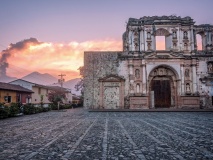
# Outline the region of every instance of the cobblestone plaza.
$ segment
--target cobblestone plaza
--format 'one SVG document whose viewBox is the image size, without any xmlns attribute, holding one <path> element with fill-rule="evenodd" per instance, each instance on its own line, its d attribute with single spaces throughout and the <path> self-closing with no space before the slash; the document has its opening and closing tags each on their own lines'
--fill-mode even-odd
<svg viewBox="0 0 213 160">
<path fill-rule="evenodd" d="M 0 159 L 4 160 L 11 159 L 69 159 L 73 160 L 78 159 L 82 160 L 91 159 L 118 159 L 116 160 L 124 159 L 128 160 L 141 159 L 188 159 L 213 159 L 213 116 L 212 112 L 89 112 L 83 109 L 71 109 L 64 112 L 60 112 L 54 111 L 32 115 L 0 120 Z"/>
</svg>

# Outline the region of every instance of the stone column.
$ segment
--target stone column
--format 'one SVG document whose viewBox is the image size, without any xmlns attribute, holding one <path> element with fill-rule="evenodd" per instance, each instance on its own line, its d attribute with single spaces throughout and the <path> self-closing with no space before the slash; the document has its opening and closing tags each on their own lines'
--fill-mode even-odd
<svg viewBox="0 0 213 160">
<path fill-rule="evenodd" d="M 102 81 L 98 83 L 100 83 L 100 98 L 99 107 L 102 108 L 103 108 L 103 82 Z"/>
<path fill-rule="evenodd" d="M 197 83 L 196 70 L 196 64 L 192 64 L 192 77 L 193 89 L 193 93 L 197 92 Z"/>
<path fill-rule="evenodd" d="M 155 103 L 154 91 L 151 91 L 150 94 L 150 106 L 151 108 L 155 108 L 155 106 L 154 101 Z"/>
<path fill-rule="evenodd" d="M 179 37 L 180 35 L 179 40 L 179 46 L 180 50 L 183 50 L 183 44 L 182 46 L 183 42 L 183 33 L 181 29 L 179 32 Z"/>
<path fill-rule="evenodd" d="M 142 60 L 142 93 L 145 94 L 146 94 L 146 67 L 145 69 L 146 65 L 145 67 L 145 62 L 146 61 Z"/>
<path fill-rule="evenodd" d="M 133 64 L 132 60 L 129 60 L 128 64 L 129 63 L 128 65 L 129 69 L 129 86 L 130 84 L 129 89 L 129 93 L 134 93 L 134 90 L 133 91 L 132 86 L 134 89 L 134 84 L 133 75 Z"/>
<path fill-rule="evenodd" d="M 129 38 L 129 51 L 132 51 L 133 40 L 132 39 L 132 32 L 129 28 L 128 40 Z"/>
<path fill-rule="evenodd" d="M 144 51 L 147 51 L 147 47 L 148 49 L 147 44 L 147 31 L 144 31 Z"/>
<path fill-rule="evenodd" d="M 151 35 L 151 39 L 152 41 L 151 46 L 152 44 L 151 48 L 152 50 L 156 50 L 156 40 L 154 35 Z"/>
<path fill-rule="evenodd" d="M 191 50 L 194 50 L 194 37 L 193 28 L 191 27 L 190 31 L 191 45 Z"/>
<path fill-rule="evenodd" d="M 184 66 L 185 65 L 181 64 L 181 73 L 180 71 L 181 75 L 181 94 L 184 95 L 185 94 L 185 90 L 184 79 L 184 75 L 185 77 L 184 72 Z"/>
<path fill-rule="evenodd" d="M 140 51 L 144 51 L 144 31 L 143 28 L 140 32 Z"/>
<path fill-rule="evenodd" d="M 121 81 L 120 86 L 121 84 L 120 89 L 120 94 L 119 92 L 120 96 L 120 98 L 119 96 L 120 100 L 120 105 L 121 109 L 124 109 L 124 81 Z"/>
</svg>

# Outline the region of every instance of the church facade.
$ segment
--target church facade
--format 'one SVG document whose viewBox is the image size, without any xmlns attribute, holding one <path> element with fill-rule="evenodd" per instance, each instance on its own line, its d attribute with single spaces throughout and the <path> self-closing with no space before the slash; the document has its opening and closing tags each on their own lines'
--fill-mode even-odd
<svg viewBox="0 0 213 160">
<path fill-rule="evenodd" d="M 82 70 L 84 86 L 84 107 L 92 109 L 138 109 L 161 108 L 187 108 L 212 107 L 213 85 L 213 26 L 208 24 L 196 25 L 191 17 L 164 16 L 160 16 L 147 17 L 145 16 L 139 19 L 130 18 L 127 24 L 126 29 L 123 35 L 123 51 L 107 52 L 99 52 L 85 51 L 84 56 L 84 66 Z M 160 35 L 165 39 L 164 50 L 159 50 L 156 48 L 157 44 L 156 40 Z M 202 45 L 202 49 L 198 50 L 197 35 L 201 36 Z"/>
</svg>

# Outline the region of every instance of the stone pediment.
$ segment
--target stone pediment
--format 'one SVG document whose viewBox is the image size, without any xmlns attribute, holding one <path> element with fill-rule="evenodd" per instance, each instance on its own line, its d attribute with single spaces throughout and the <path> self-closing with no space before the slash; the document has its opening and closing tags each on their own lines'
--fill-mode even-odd
<svg viewBox="0 0 213 160">
<path fill-rule="evenodd" d="M 145 57 L 145 58 L 149 58 L 164 59 L 168 59 L 179 58 L 183 58 L 183 56 L 179 53 L 175 53 L 171 52 L 173 53 L 153 53 L 146 56 Z"/>
<path fill-rule="evenodd" d="M 98 81 L 101 82 L 118 82 L 125 81 L 125 79 L 117 75 L 108 75 L 108 76 L 101 78 L 100 77 Z"/>
</svg>

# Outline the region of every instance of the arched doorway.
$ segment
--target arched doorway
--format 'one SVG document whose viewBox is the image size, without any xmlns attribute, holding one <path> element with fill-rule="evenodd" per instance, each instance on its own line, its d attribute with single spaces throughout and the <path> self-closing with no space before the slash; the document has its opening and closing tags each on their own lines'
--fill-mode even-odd
<svg viewBox="0 0 213 160">
<path fill-rule="evenodd" d="M 172 69 L 168 66 L 158 66 L 151 71 L 149 75 L 149 93 L 154 92 L 153 97 L 150 97 L 150 102 L 151 104 L 151 99 L 155 98 L 154 99 L 152 102 L 155 104 L 153 106 L 156 108 L 166 108 L 173 107 L 177 105 L 177 75 L 174 71 L 173 69 Z"/>
</svg>

